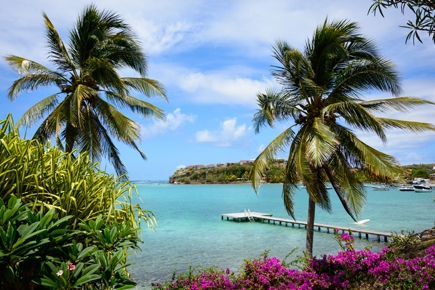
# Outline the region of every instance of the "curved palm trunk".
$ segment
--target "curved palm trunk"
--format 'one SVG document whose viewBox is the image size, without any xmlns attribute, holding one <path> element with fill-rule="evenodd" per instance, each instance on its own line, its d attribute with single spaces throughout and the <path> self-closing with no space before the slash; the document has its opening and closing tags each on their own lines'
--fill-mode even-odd
<svg viewBox="0 0 435 290">
<path fill-rule="evenodd" d="M 307 226 L 306 243 L 306 257 L 307 259 L 311 259 L 313 255 L 312 254 L 313 246 L 314 234 L 314 230 L 315 210 L 315 202 L 310 198 L 309 197 L 308 208 Z"/>
</svg>

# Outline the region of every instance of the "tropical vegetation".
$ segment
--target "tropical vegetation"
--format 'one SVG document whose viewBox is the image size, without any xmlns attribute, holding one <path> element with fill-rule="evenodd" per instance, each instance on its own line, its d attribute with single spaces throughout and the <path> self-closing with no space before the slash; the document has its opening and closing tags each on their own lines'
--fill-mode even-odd
<svg viewBox="0 0 435 290">
<path fill-rule="evenodd" d="M 54 208 L 60 217 L 71 215 L 68 223 L 71 229 L 77 228 L 79 223 L 95 219 L 101 214 L 105 222 L 112 222 L 129 223 L 133 226 L 138 226 L 141 219 L 153 227 L 155 220 L 151 211 L 146 210 L 132 203 L 133 194 L 137 193 L 135 186 L 130 181 L 126 181 L 100 170 L 98 163 L 93 163 L 84 152 L 75 156 L 71 153 L 64 153 L 56 147 L 51 147 L 49 143 L 43 145 L 35 140 L 22 140 L 10 114 L 7 119 L 0 121 L 0 171 L 0 196 L 6 204 L 12 196 L 21 199 L 23 203 L 31 205 L 32 210 L 46 212 Z"/>
<path fill-rule="evenodd" d="M 358 25 L 354 21 L 326 21 L 317 28 L 312 38 L 306 42 L 304 52 L 297 50 L 284 41 L 277 41 L 273 49 L 274 58 L 278 61 L 278 65 L 272 65 L 272 75 L 281 86 L 282 90 L 270 89 L 256 95 L 259 108 L 253 119 L 254 127 L 257 133 L 266 125 L 273 127 L 279 121 L 288 122 L 292 121 L 286 129 L 270 142 L 255 160 L 249 176 L 256 193 L 270 160 L 274 160 L 278 152 L 288 149 L 288 154 L 283 187 L 283 201 L 288 214 L 295 218 L 293 207 L 293 197 L 300 179 L 306 187 L 309 198 L 307 224 L 306 257 L 312 257 L 315 211 L 317 206 L 331 213 L 331 204 L 326 182 L 330 183 L 349 216 L 355 220 L 363 208 L 365 199 L 364 185 L 358 178 L 355 168 L 375 180 L 381 182 L 388 182 L 400 177 L 401 170 L 395 158 L 379 151 L 360 140 L 353 130 L 360 130 L 376 134 L 384 142 L 388 141 L 384 130 L 393 128 L 418 132 L 426 130 L 435 130 L 433 124 L 392 119 L 385 117 L 376 117 L 373 113 L 383 113 L 396 110 L 403 112 L 414 107 L 431 103 L 423 99 L 411 97 L 398 97 L 376 100 L 364 100 L 362 94 L 377 90 L 397 96 L 401 94 L 400 78 L 392 62 L 380 56 L 373 42 L 360 34 Z"/>
<path fill-rule="evenodd" d="M 0 289 L 123 289 L 134 288 L 136 284 L 132 280 L 126 268 L 129 249 L 138 250 L 140 224 L 142 220 L 151 227 L 155 226 L 155 219 L 153 213 L 132 203 L 132 195 L 137 192 L 135 186 L 128 181 L 124 181 L 99 169 L 98 163 L 93 163 L 85 153 L 76 154 L 63 152 L 47 143 L 43 145 L 36 140 L 22 140 L 10 114 L 7 119 L 0 121 L 0 214 Z"/>
<path fill-rule="evenodd" d="M 252 165 L 228 164 L 220 164 L 222 165 L 210 168 L 202 168 L 196 170 L 192 168 L 188 169 L 177 169 L 172 176 L 169 177 L 169 183 L 186 184 L 215 184 L 238 183 L 244 183 L 249 181 L 249 173 L 252 168 Z M 412 182 L 414 178 L 430 178 L 430 174 L 435 173 L 435 164 L 412 164 L 410 165 L 401 165 L 402 176 L 396 180 L 390 181 L 393 183 L 400 183 L 404 180 L 407 182 Z M 264 172 L 263 181 L 267 183 L 283 183 L 285 176 L 285 163 L 277 161 L 273 161 L 268 164 Z M 360 170 L 356 170 L 355 173 L 359 181 L 366 183 L 375 183 L 377 179 L 373 179 Z"/>
<path fill-rule="evenodd" d="M 396 248 L 384 248 L 381 253 L 374 253 L 367 249 L 361 250 L 354 250 L 354 237 L 346 233 L 340 234 L 336 232 L 337 239 L 342 249 L 335 255 L 325 255 L 308 260 L 296 260 L 289 263 L 274 257 L 268 257 L 267 253 L 257 259 L 246 261 L 239 271 L 234 272 L 229 269 L 224 270 L 217 268 L 212 268 L 204 270 L 197 270 L 193 269 L 187 273 L 183 273 L 162 284 L 156 282 L 154 289 L 164 290 L 187 289 L 214 289 L 218 290 L 255 289 L 285 290 L 290 289 L 368 289 L 433 289 L 435 285 L 435 246 L 429 246 L 421 256 L 406 258 L 397 253 Z M 301 271 L 294 267 L 300 265 Z"/>
<path fill-rule="evenodd" d="M 29 127 L 42 120 L 33 137 L 41 143 L 45 143 L 54 138 L 58 146 L 66 152 L 72 152 L 76 149 L 80 152 L 87 152 L 92 161 L 99 161 L 103 156 L 112 164 L 119 177 L 127 172 L 113 138 L 124 143 L 138 151 L 142 158 L 146 159 L 145 155 L 139 148 L 136 142 L 140 141 L 140 126 L 134 121 L 123 114 L 117 109 L 127 109 L 146 118 L 153 117 L 164 119 L 164 113 L 162 109 L 131 95 L 134 90 L 145 96 L 158 96 L 166 99 L 164 87 L 157 81 L 147 77 L 147 63 L 145 55 L 139 42 L 129 26 L 117 14 L 110 11 L 100 11 L 93 5 L 89 5 L 78 18 L 74 27 L 70 30 L 69 43 L 64 43 L 48 16 L 44 13 L 49 59 L 54 66 L 53 70 L 39 63 L 19 56 L 11 55 L 4 57 L 9 65 L 22 76 L 14 82 L 9 89 L 8 96 L 10 100 L 14 100 L 23 92 L 34 91 L 44 87 L 57 87 L 57 91 L 38 102 L 26 111 L 18 121 L 17 125 Z M 121 77 L 117 71 L 125 68 L 131 69 L 141 77 Z"/>
<path fill-rule="evenodd" d="M 390 7 L 399 8 L 399 6 L 403 15 L 407 9 L 408 10 L 415 15 L 415 21 L 408 20 L 407 25 L 401 26 L 410 30 L 406 38 L 407 42 L 411 37 L 414 43 L 416 38 L 420 42 L 422 42 L 419 32 L 424 32 L 430 36 L 435 44 L 435 2 L 431 0 L 373 0 L 374 3 L 370 6 L 369 13 L 372 12 L 375 16 L 378 11 L 384 18 L 383 10 Z"/>
</svg>

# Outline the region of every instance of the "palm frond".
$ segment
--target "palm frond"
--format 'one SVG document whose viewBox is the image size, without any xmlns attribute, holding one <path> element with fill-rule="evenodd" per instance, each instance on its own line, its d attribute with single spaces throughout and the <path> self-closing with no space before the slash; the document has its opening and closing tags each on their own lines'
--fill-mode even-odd
<svg viewBox="0 0 435 290">
<path fill-rule="evenodd" d="M 122 142 L 130 146 L 138 151 L 142 158 L 146 159 L 145 155 L 137 146 L 135 142 L 140 140 L 140 127 L 133 121 L 121 113 L 114 107 L 108 103 L 100 99 L 99 98 L 95 105 L 96 112 L 100 118 L 100 122 L 107 128 L 112 135 Z"/>
<path fill-rule="evenodd" d="M 87 151 L 92 150 L 95 158 L 105 155 L 107 159 L 113 166 L 117 175 L 122 176 L 124 175 L 123 179 L 128 178 L 126 168 L 121 159 L 119 151 L 111 139 L 108 131 L 104 125 L 95 114 L 93 114 L 92 110 L 88 110 L 89 114 L 88 119 L 89 124 L 88 129 L 80 132 L 80 138 L 83 143 L 81 150 L 85 150 Z"/>
<path fill-rule="evenodd" d="M 381 178 L 385 178 L 394 179 L 400 171 L 397 160 L 394 157 L 377 150 L 374 148 L 366 144 L 354 136 L 349 134 L 348 136 L 349 140 L 347 141 L 353 143 L 356 148 L 361 152 L 362 159 L 366 165 L 364 167 L 367 172 L 374 176 L 378 176 Z"/>
<path fill-rule="evenodd" d="M 368 132 L 373 132 L 385 143 L 387 139 L 382 124 L 377 117 L 373 115 L 358 103 L 350 102 L 342 102 L 329 105 L 322 110 L 326 113 L 335 113 L 342 117 L 351 127 L 359 129 Z"/>
<path fill-rule="evenodd" d="M 104 126 L 99 126 L 100 124 L 98 118 L 92 111 L 92 110 L 86 102 L 81 110 L 81 119 L 82 119 L 79 133 L 77 143 L 78 148 L 79 152 L 84 152 L 86 151 L 93 162 L 100 161 L 102 151 L 101 146 L 102 144 L 101 139 L 101 130 L 104 129 Z"/>
<path fill-rule="evenodd" d="M 163 120 L 165 119 L 165 114 L 163 110 L 149 103 L 133 97 L 128 95 L 120 95 L 115 92 L 106 91 L 106 96 L 108 100 L 112 103 L 131 110 L 132 112 L 139 113 L 142 117 L 147 118 L 154 117 Z"/>
<path fill-rule="evenodd" d="M 85 100 L 97 99 L 97 92 L 92 88 L 83 84 L 79 84 L 75 89 L 72 94 L 67 97 L 69 101 L 70 108 L 69 119 L 69 123 L 74 126 L 81 127 L 82 117 L 83 119 L 82 113 L 82 109 L 84 101 Z"/>
<path fill-rule="evenodd" d="M 318 206 L 329 213 L 332 211 L 331 204 L 328 191 L 326 187 L 324 173 L 322 167 L 318 167 L 310 166 L 312 178 L 308 181 L 304 182 L 308 194 L 310 199 Z"/>
<path fill-rule="evenodd" d="M 147 65 L 145 55 L 139 42 L 132 30 L 130 26 L 126 24 L 118 14 L 105 10 L 99 11 L 95 5 L 89 5 L 84 10 L 79 17 L 74 28 L 70 33 L 72 56 L 83 68 L 86 61 L 93 57 L 106 59 L 116 66 L 128 66 L 141 74 L 142 78 L 146 76 Z"/>
<path fill-rule="evenodd" d="M 269 162 L 275 157 L 277 152 L 290 143 L 291 140 L 294 133 L 293 134 L 292 126 L 281 133 L 267 145 L 265 149 L 261 152 L 254 162 L 250 173 L 249 178 L 256 193 L 258 193 L 258 189 L 260 185 L 263 174 Z"/>
<path fill-rule="evenodd" d="M 5 59 L 11 68 L 15 70 L 18 74 L 24 75 L 33 74 L 46 74 L 53 73 L 51 70 L 44 66 L 34 61 L 28 59 L 13 55 L 9 55 L 5 57 Z"/>
<path fill-rule="evenodd" d="M 75 66 L 71 59 L 65 46 L 62 40 L 54 26 L 48 17 L 44 12 L 43 15 L 46 26 L 46 35 L 48 43 L 49 51 L 49 55 L 54 63 L 61 71 L 65 72 L 69 72 L 77 76 Z"/>
<path fill-rule="evenodd" d="M 306 144 L 306 151 L 307 157 L 310 163 L 316 167 L 321 167 L 328 160 L 335 150 L 340 141 L 336 137 L 334 133 L 329 128 L 320 118 L 314 118 L 312 124 L 306 128 L 305 132 L 304 137 Z"/>
<path fill-rule="evenodd" d="M 266 89 L 266 94 L 257 94 L 257 103 L 260 108 L 256 112 L 252 121 L 253 125 L 255 129 L 255 133 L 259 133 L 261 127 L 265 126 L 266 122 L 272 128 L 276 120 L 282 121 L 288 119 L 298 111 L 301 110 L 295 106 L 298 104 L 292 104 L 288 99 L 288 95 L 282 92 L 279 92 L 273 89 Z"/>
<path fill-rule="evenodd" d="M 58 94 L 54 94 L 52 95 L 47 97 L 40 101 L 34 105 L 23 114 L 17 122 L 17 127 L 24 126 L 29 127 L 39 120 L 48 112 L 54 109 L 58 104 Z"/>
<path fill-rule="evenodd" d="M 371 90 L 377 90 L 390 93 L 396 96 L 401 93 L 402 89 L 399 83 L 400 77 L 393 63 L 389 60 L 378 57 L 378 58 L 351 60 L 342 64 L 343 68 L 336 75 L 333 84 L 334 85 L 330 93 L 328 98 L 332 98 L 337 94 L 346 94 L 359 97 L 365 92 Z"/>
<path fill-rule="evenodd" d="M 41 86 L 45 87 L 53 85 L 58 85 L 65 82 L 64 78 L 57 75 L 50 74 L 28 74 L 14 81 L 8 91 L 8 98 L 12 101 L 16 99 L 19 94 L 23 92 L 38 90 Z"/>
<path fill-rule="evenodd" d="M 332 157 L 329 163 L 325 165 L 325 172 L 330 180 L 343 206 L 350 216 L 355 220 L 356 218 L 361 212 L 364 206 L 366 198 L 364 184 L 358 180 L 356 171 L 352 170 L 353 168 L 349 161 L 347 153 L 346 155 L 346 150 L 338 150 Z M 346 146 L 341 146 L 340 149 L 347 149 Z"/>
<path fill-rule="evenodd" d="M 317 86 L 313 80 L 315 76 L 315 72 L 313 71 L 308 59 L 299 51 L 290 47 L 286 42 L 278 40 L 273 48 L 274 56 L 280 63 L 283 66 L 277 66 L 273 65 L 271 74 L 274 76 L 277 82 L 285 86 L 285 91 L 291 95 L 292 95 L 294 103 L 304 103 L 309 101 L 311 95 L 318 94 L 323 90 Z"/>
<path fill-rule="evenodd" d="M 414 132 L 420 132 L 430 130 L 435 131 L 435 125 L 428 123 L 411 121 L 401 120 L 386 118 L 379 118 L 377 119 L 381 122 L 382 126 L 388 129 L 393 128 L 406 130 Z"/>
<path fill-rule="evenodd" d="M 293 198 L 296 192 L 296 187 L 294 184 L 290 183 L 284 183 L 283 186 L 282 197 L 283 195 L 284 206 L 288 214 L 295 220 L 296 220 L 294 213 L 294 205 Z"/>
<path fill-rule="evenodd" d="M 161 97 L 165 100 L 168 101 L 165 90 L 162 84 L 158 81 L 147 78 L 122 78 L 122 80 L 127 88 L 132 88 L 144 94 L 145 96 L 152 97 L 156 96 Z"/>
<path fill-rule="evenodd" d="M 35 132 L 33 139 L 38 140 L 41 144 L 45 144 L 52 137 L 60 132 L 60 128 L 63 127 L 65 106 L 65 102 L 63 101 L 58 105 L 57 105 L 47 117 L 42 121 L 40 125 Z M 59 135 L 56 135 L 56 139 L 58 139 Z"/>
<path fill-rule="evenodd" d="M 86 72 L 88 74 L 95 80 L 98 85 L 107 90 L 114 90 L 120 94 L 124 94 L 128 92 L 126 88 L 122 79 L 116 70 L 114 66 L 108 59 L 92 57 L 86 60 L 85 65 L 87 67 Z"/>
<path fill-rule="evenodd" d="M 394 110 L 403 112 L 407 112 L 411 109 L 418 107 L 418 106 L 430 104 L 435 105 L 435 103 L 421 98 L 409 97 L 395 97 L 397 98 L 383 99 L 371 100 L 367 101 L 363 101 L 359 103 L 360 105 L 368 110 L 371 110 L 381 112 L 388 112 Z"/>
</svg>

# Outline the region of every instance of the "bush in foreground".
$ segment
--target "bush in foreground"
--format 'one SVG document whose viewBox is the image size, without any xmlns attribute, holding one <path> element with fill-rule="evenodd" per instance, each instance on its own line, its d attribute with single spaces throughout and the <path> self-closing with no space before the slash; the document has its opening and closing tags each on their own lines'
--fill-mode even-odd
<svg viewBox="0 0 435 290">
<path fill-rule="evenodd" d="M 337 235 L 342 251 L 335 255 L 324 255 L 318 258 L 314 257 L 302 271 L 288 268 L 289 264 L 274 257 L 270 257 L 266 254 L 262 257 L 245 263 L 237 274 L 228 270 L 210 269 L 196 273 L 183 274 L 163 284 L 157 284 L 153 287 L 160 290 L 187 289 L 195 290 L 204 289 L 224 289 L 228 290 L 243 289 L 267 289 L 274 290 L 297 289 L 435 289 L 435 245 L 426 249 L 424 256 L 408 259 L 397 256 L 394 249 L 385 248 L 381 253 L 374 253 L 366 249 L 357 251 L 353 247 L 353 236 L 347 234 Z"/>
<path fill-rule="evenodd" d="M 19 198 L 11 197 L 6 205 L 0 197 L 0 289 L 22 290 L 43 289 L 127 289 L 134 288 L 136 284 L 131 279 L 126 270 L 127 264 L 128 249 L 139 249 L 138 244 L 141 240 L 137 236 L 138 228 L 134 228 L 129 224 L 105 223 L 100 215 L 97 219 L 79 223 L 78 229 L 72 230 L 68 229 L 68 222 L 73 216 L 58 217 L 53 209 L 45 213 L 32 211 L 28 204 L 23 204 Z"/>
</svg>

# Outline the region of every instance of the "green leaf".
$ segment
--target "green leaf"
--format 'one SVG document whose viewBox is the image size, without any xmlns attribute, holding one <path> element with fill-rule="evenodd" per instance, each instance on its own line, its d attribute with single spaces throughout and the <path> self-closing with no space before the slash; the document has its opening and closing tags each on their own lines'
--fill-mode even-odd
<svg viewBox="0 0 435 290">
<path fill-rule="evenodd" d="M 56 289 L 58 288 L 58 284 L 57 282 L 50 279 L 51 278 L 44 277 L 42 278 L 40 278 L 32 280 L 34 283 L 44 286 L 49 287 Z"/>
<path fill-rule="evenodd" d="M 27 235 L 25 237 L 18 239 L 16 243 L 13 246 L 13 248 L 18 248 L 18 246 L 20 246 L 23 242 L 32 237 L 46 231 L 46 229 L 42 229 Z M 28 243 L 33 242 L 37 243 L 35 242 L 37 241 L 31 241 Z"/>
<path fill-rule="evenodd" d="M 3 224 L 7 222 L 10 218 L 11 217 L 17 212 L 18 208 L 14 208 L 10 209 L 7 209 L 2 218 L 2 222 Z"/>
<path fill-rule="evenodd" d="M 80 260 L 89 255 L 93 252 L 97 250 L 97 248 L 93 246 L 91 246 L 86 248 L 78 255 L 77 259 Z"/>
<path fill-rule="evenodd" d="M 67 216 L 66 216 L 60 219 L 48 227 L 48 230 L 59 225 L 64 222 L 65 222 L 73 217 L 74 216 L 69 215 Z"/>
<path fill-rule="evenodd" d="M 4 272 L 4 276 L 6 280 L 10 283 L 11 283 L 15 280 L 15 276 L 13 268 L 11 266 L 7 266 Z"/>
<path fill-rule="evenodd" d="M 45 228 L 47 224 L 51 221 L 55 212 L 55 209 L 53 208 L 49 210 L 43 217 L 40 222 L 40 226 L 41 228 Z"/>
<path fill-rule="evenodd" d="M 82 274 L 83 276 L 87 275 L 92 274 L 97 271 L 100 267 L 102 265 L 98 264 L 94 264 L 89 266 L 84 270 L 83 269 L 83 274 Z"/>
<path fill-rule="evenodd" d="M 96 280 L 100 279 L 100 275 L 94 274 L 89 274 L 84 276 L 83 276 L 76 281 L 73 285 L 73 287 L 78 287 L 86 283 Z M 100 265 L 95 265 L 98 266 L 97 268 L 97 270 L 99 266 Z"/>
<path fill-rule="evenodd" d="M 73 272 L 73 277 L 77 278 L 80 274 L 81 276 L 81 272 L 84 266 L 84 263 L 81 262 L 77 264 L 75 270 Z"/>
<path fill-rule="evenodd" d="M 21 203 L 21 199 L 20 201 L 16 196 L 13 196 L 9 199 L 8 204 L 8 208 L 10 209 L 14 208 L 18 208 Z"/>
<path fill-rule="evenodd" d="M 40 223 L 39 222 L 35 222 L 29 225 L 23 225 L 19 226 L 17 230 L 20 234 L 21 237 L 24 238 L 31 233 L 38 227 Z"/>
</svg>

